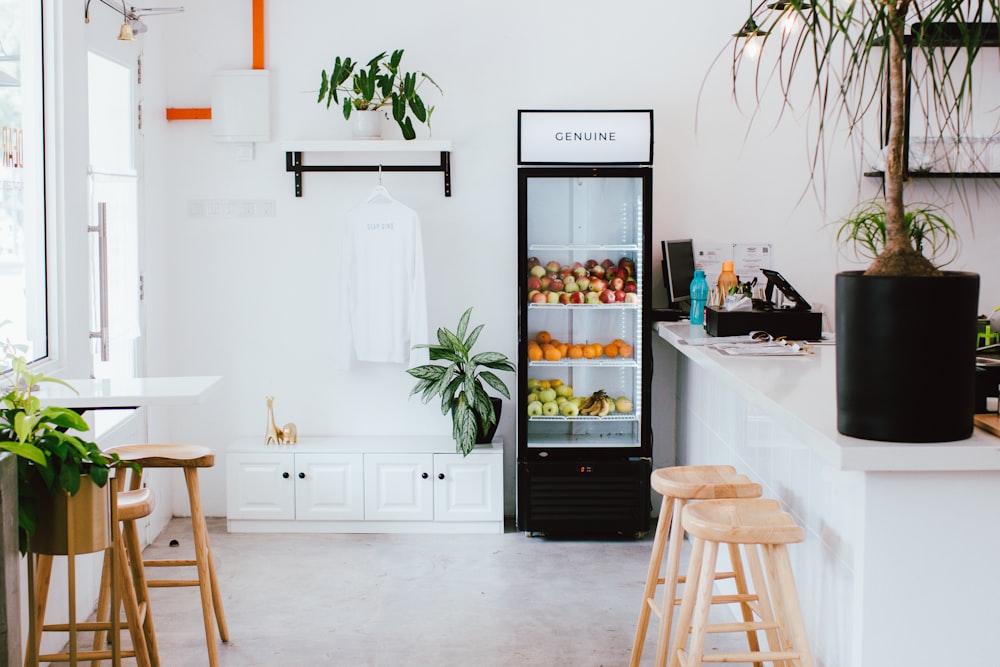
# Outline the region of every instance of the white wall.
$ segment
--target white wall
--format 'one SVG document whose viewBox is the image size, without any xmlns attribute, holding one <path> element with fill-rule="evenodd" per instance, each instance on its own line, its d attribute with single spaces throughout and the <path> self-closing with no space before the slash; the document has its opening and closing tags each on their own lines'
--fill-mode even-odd
<svg viewBox="0 0 1000 667">
<path fill-rule="evenodd" d="M 820 205 L 808 186 L 809 125 L 789 115 L 775 128 L 772 107 L 747 135 L 748 112 L 733 105 L 725 60 L 713 66 L 713 61 L 745 19 L 746 5 L 654 3 L 644 0 L 481 3 L 383 1 L 379 3 L 268 2 L 265 11 L 266 68 L 272 73 L 272 142 L 257 145 L 254 161 L 237 161 L 230 146 L 211 142 L 207 121 L 164 122 L 164 107 L 208 107 L 213 70 L 251 67 L 251 3 L 247 0 L 188 0 L 184 15 L 147 19 L 145 82 L 149 187 L 146 280 L 150 374 L 220 374 L 225 388 L 204 407 L 176 410 L 152 428 L 155 437 L 209 444 L 221 450 L 237 436 L 262 434 L 266 395 L 275 395 L 277 420 L 297 422 L 300 434 L 448 434 L 450 424 L 435 408 L 407 398 L 412 383 L 401 367 L 365 365 L 344 373 L 333 368 L 339 221 L 348 208 L 364 200 L 376 181 L 372 174 L 307 174 L 302 199 L 294 198 L 292 176 L 284 172 L 283 142 L 296 139 L 345 139 L 350 133 L 340 114 L 315 103 L 320 71 L 340 55 L 364 61 L 379 51 L 405 47 L 404 65 L 429 72 L 445 91 L 427 95 L 436 106 L 433 137 L 453 140 L 453 197 L 443 198 L 440 174 L 386 174 L 383 181 L 396 198 L 419 211 L 423 222 L 431 326 L 453 326 L 466 306 L 475 305 L 473 320 L 487 324 L 479 346 L 516 356 L 516 111 L 520 108 L 653 108 L 655 114 L 654 243 L 664 238 L 773 243 L 775 265 L 810 301 L 832 313 L 834 273 L 855 265 L 839 257 L 828 222 L 846 214 L 858 200 L 875 195 L 879 184 L 857 176 L 863 167 L 854 147 L 831 141 Z M 974 232 L 960 208 L 953 211 L 966 244 L 955 268 L 978 271 L 983 277 L 982 311 L 1000 303 L 996 184 L 980 184 L 972 196 Z M 204 199 L 273 199 L 277 217 L 245 220 L 192 219 L 187 202 Z M 506 404 L 499 432 L 507 441 L 507 507 L 513 511 L 515 402 Z M 224 515 L 224 472 L 220 466 L 203 474 L 207 511 Z M 658 287 L 654 299 L 661 306 L 666 297 Z"/>
</svg>

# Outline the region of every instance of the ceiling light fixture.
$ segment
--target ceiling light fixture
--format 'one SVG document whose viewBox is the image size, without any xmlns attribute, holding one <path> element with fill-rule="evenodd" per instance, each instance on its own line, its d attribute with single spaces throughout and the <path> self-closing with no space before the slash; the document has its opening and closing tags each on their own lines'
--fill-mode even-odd
<svg viewBox="0 0 1000 667">
<path fill-rule="evenodd" d="M 770 33 L 760 28 L 754 18 L 753 11 L 752 0 L 751 1 L 751 12 L 744 25 L 733 37 L 746 40 L 741 50 L 743 54 L 751 59 L 755 59 L 760 55 L 763 39 Z"/>
<path fill-rule="evenodd" d="M 179 13 L 184 12 L 184 6 L 172 7 L 150 7 L 146 8 L 128 7 L 123 0 L 120 8 L 109 0 L 99 0 L 104 4 L 123 15 L 123 22 L 117 39 L 125 41 L 134 41 L 136 35 L 148 32 L 148 26 L 142 21 L 142 17 Z M 86 0 L 85 7 L 85 22 L 90 23 L 89 11 L 92 0 Z"/>
<path fill-rule="evenodd" d="M 118 40 L 123 41 L 134 41 L 135 37 L 131 26 L 129 22 L 128 14 L 128 10 L 123 0 L 122 5 L 123 23 L 120 29 Z"/>
</svg>

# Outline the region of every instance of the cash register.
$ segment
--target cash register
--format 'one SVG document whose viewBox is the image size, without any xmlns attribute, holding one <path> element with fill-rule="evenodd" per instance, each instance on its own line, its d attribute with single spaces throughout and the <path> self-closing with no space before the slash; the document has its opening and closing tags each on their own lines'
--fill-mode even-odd
<svg viewBox="0 0 1000 667">
<path fill-rule="evenodd" d="M 767 281 L 763 299 L 752 299 L 752 310 L 726 310 L 723 306 L 713 305 L 706 308 L 705 329 L 712 336 L 731 336 L 747 334 L 751 331 L 764 331 L 775 337 L 803 340 L 820 340 L 822 336 L 822 313 L 813 311 L 810 305 L 779 272 L 769 269 L 761 269 Z M 777 292 L 784 298 L 777 299 Z"/>
</svg>

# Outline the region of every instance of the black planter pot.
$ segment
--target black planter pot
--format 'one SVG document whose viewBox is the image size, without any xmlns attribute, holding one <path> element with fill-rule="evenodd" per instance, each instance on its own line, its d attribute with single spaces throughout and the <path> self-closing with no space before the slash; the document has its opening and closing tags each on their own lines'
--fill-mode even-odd
<svg viewBox="0 0 1000 667">
<path fill-rule="evenodd" d="M 477 425 L 477 435 L 476 444 L 488 444 L 492 442 L 498 427 L 501 413 L 502 403 L 502 399 L 495 397 L 489 397 L 494 409 L 496 420 L 492 427 L 484 432 L 482 428 L 482 424 Z"/>
<path fill-rule="evenodd" d="M 859 271 L 836 274 L 836 306 L 838 431 L 845 435 L 872 440 L 902 442 L 942 442 L 965 439 L 973 433 L 976 326 L 980 275 L 963 272 L 948 272 L 938 277 L 871 277 Z"/>
</svg>

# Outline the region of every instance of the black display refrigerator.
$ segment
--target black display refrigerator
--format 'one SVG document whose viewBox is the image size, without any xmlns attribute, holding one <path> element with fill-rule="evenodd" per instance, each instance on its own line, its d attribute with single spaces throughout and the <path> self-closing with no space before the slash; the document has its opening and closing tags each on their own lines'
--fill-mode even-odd
<svg viewBox="0 0 1000 667">
<path fill-rule="evenodd" d="M 531 535 L 575 535 L 640 536 L 649 529 L 651 452 L 650 409 L 652 111 L 520 111 L 518 124 L 519 324 L 517 479 L 517 529 Z"/>
</svg>

